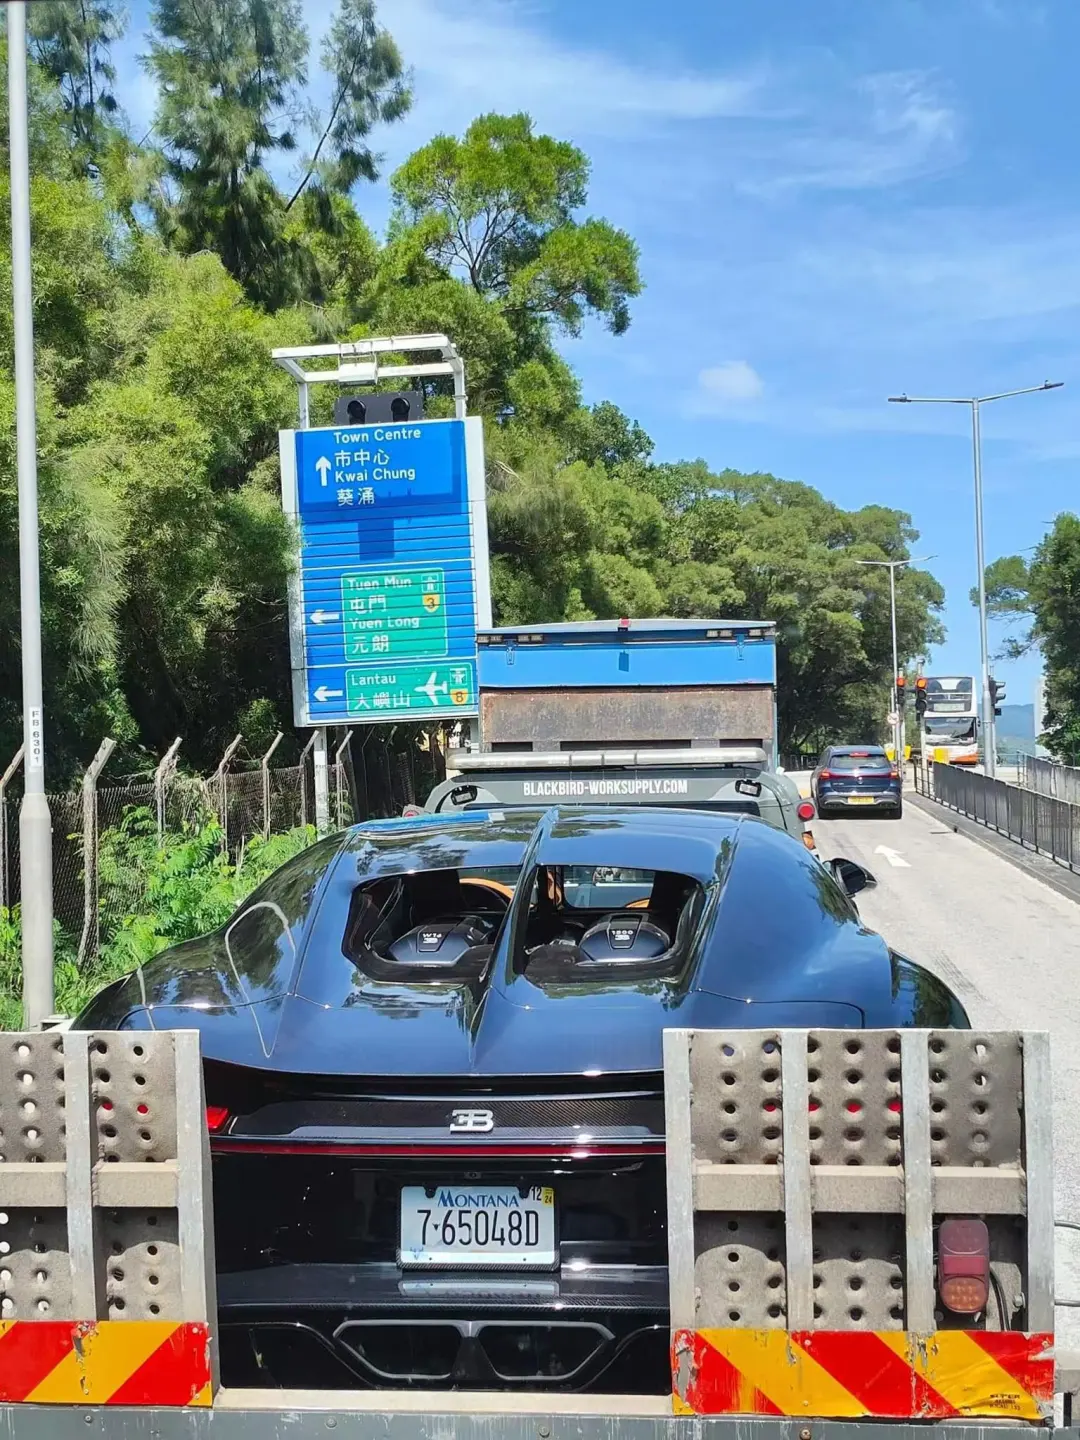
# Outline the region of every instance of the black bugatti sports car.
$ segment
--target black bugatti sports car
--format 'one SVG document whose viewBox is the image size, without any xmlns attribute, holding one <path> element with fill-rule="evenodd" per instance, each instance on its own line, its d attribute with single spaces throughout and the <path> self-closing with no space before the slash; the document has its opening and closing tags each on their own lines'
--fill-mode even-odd
<svg viewBox="0 0 1080 1440">
<path fill-rule="evenodd" d="M 198 1028 L 202 1038 L 214 1180 L 223 1378 L 230 1384 L 658 1391 L 669 1389 L 661 1032 L 667 1027 L 967 1027 L 963 1007 L 943 983 L 862 926 L 849 894 L 867 877 L 848 862 L 819 863 L 800 843 L 753 818 L 674 810 L 577 808 L 373 822 L 317 843 L 262 884 L 219 932 L 175 947 L 99 994 L 77 1022 L 79 1028 Z"/>
</svg>

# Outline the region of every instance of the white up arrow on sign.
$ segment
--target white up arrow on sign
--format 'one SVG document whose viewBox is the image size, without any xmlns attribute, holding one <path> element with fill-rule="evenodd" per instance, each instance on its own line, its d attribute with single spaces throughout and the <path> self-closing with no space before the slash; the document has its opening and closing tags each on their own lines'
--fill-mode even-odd
<svg viewBox="0 0 1080 1440">
<path fill-rule="evenodd" d="M 320 482 L 323 487 L 327 486 L 328 482 L 327 477 L 332 467 L 329 459 L 325 456 L 320 456 L 315 462 L 315 466 L 320 478 Z"/>
<path fill-rule="evenodd" d="M 328 688 L 324 685 L 320 685 L 314 692 L 314 699 L 320 703 L 324 703 L 333 698 L 342 698 L 344 693 L 342 690 Z"/>
<path fill-rule="evenodd" d="M 331 622 L 336 621 L 340 619 L 340 612 L 328 612 L 320 608 L 312 612 L 311 617 L 312 624 L 321 625 Z"/>
</svg>

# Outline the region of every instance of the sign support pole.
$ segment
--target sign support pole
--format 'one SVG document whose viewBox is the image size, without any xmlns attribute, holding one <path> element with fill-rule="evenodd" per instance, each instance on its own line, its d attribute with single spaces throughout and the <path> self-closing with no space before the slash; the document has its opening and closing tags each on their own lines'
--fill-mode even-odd
<svg viewBox="0 0 1080 1440">
<path fill-rule="evenodd" d="M 20 846 L 23 998 L 25 1024 L 37 1029 L 54 1011 L 53 897 L 52 888 L 52 828 L 44 776 L 43 693 L 33 319 L 32 296 L 26 37 L 26 5 L 7 3 L 11 211 L 20 577 L 21 643 L 25 762 L 24 795 L 20 809 Z"/>
<path fill-rule="evenodd" d="M 315 729 L 313 758 L 314 762 L 315 814 L 317 835 L 321 837 L 329 833 L 330 821 L 328 770 L 328 733 L 326 727 L 319 727 Z"/>
</svg>

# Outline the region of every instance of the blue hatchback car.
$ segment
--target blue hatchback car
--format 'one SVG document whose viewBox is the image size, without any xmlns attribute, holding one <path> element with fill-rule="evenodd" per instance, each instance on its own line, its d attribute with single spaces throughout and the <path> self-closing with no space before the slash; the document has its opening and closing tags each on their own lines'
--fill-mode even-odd
<svg viewBox="0 0 1080 1440">
<path fill-rule="evenodd" d="M 886 812 L 895 819 L 902 815 L 902 781 L 900 771 L 880 746 L 862 746 L 829 746 L 823 753 L 811 777 L 812 794 L 819 816 L 859 808 Z"/>
</svg>

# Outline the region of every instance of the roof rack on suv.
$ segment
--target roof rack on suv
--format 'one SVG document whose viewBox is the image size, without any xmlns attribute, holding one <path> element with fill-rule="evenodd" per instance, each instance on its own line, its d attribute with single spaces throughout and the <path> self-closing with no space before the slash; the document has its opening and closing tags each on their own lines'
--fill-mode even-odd
<svg viewBox="0 0 1080 1440">
<path fill-rule="evenodd" d="M 451 750 L 447 756 L 447 767 L 463 772 L 478 771 L 537 769 L 549 770 L 592 769 L 607 767 L 639 768 L 724 766 L 758 769 L 766 769 L 767 757 L 764 748 L 753 746 L 726 745 L 713 747 L 666 749 L 625 749 L 566 751 L 479 751 Z"/>
</svg>

